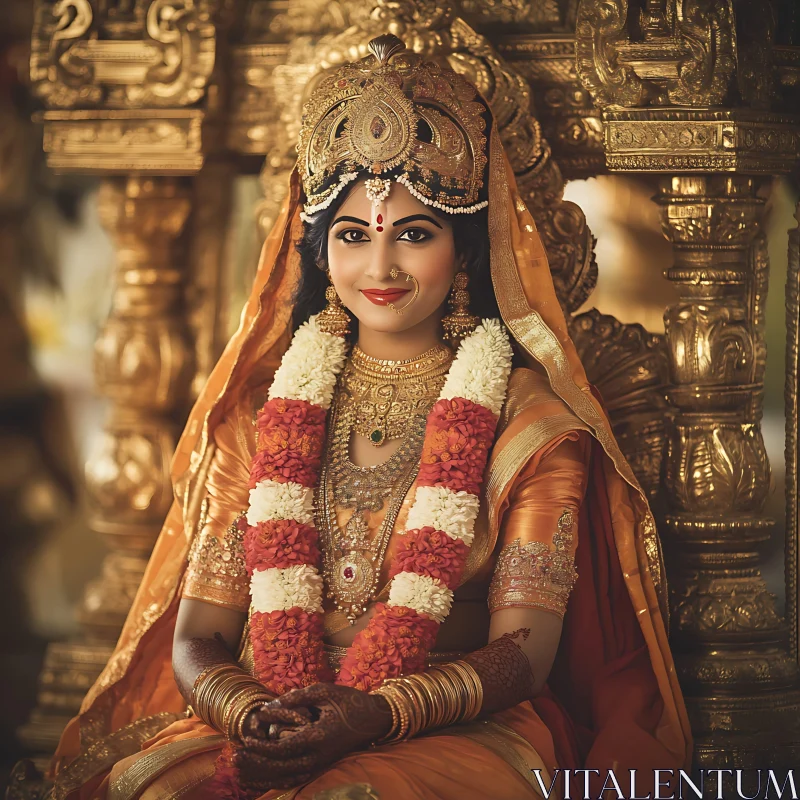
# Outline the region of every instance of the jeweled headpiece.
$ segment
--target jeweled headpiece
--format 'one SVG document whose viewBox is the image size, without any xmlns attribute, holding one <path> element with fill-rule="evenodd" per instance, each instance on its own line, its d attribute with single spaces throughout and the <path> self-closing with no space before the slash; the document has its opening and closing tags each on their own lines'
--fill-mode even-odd
<svg viewBox="0 0 800 800">
<path fill-rule="evenodd" d="M 403 42 L 389 33 L 369 42 L 370 56 L 337 69 L 320 83 L 304 107 L 298 147 L 298 166 L 307 199 L 302 215 L 307 218 L 330 205 L 346 185 L 366 173 L 372 175 L 368 188 L 376 198 L 389 189 L 391 180 L 402 183 L 422 202 L 450 213 L 471 213 L 488 205 L 486 170 L 487 134 L 490 123 L 490 111 L 473 86 L 458 73 L 407 51 Z"/>
</svg>

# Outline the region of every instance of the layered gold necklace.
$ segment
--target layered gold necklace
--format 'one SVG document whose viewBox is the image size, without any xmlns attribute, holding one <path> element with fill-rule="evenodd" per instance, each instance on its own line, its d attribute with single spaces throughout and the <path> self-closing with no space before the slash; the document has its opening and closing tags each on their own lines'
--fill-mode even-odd
<svg viewBox="0 0 800 800">
<path fill-rule="evenodd" d="M 342 373 L 330 412 L 328 434 L 317 498 L 317 522 L 323 553 L 323 569 L 328 595 L 353 625 L 375 595 L 386 550 L 400 507 L 418 472 L 427 416 L 442 389 L 453 354 L 445 345 L 438 345 L 416 358 L 399 361 L 378 360 L 368 356 L 356 346 Z M 372 467 L 358 467 L 350 461 L 349 450 L 352 431 L 365 435 L 376 447 L 392 439 L 401 439 L 400 447 L 385 461 Z M 384 518 L 375 536 L 370 536 L 368 514 L 379 512 L 388 501 Z M 352 513 L 343 529 L 337 523 L 336 508 L 352 509 Z"/>
</svg>

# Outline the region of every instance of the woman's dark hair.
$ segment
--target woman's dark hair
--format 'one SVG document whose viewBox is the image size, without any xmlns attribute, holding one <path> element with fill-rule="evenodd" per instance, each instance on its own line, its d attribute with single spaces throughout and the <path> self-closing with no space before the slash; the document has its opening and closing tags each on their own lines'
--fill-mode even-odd
<svg viewBox="0 0 800 800">
<path fill-rule="evenodd" d="M 327 270 L 327 238 L 330 225 L 349 192 L 342 192 L 331 205 L 313 215 L 311 221 L 305 222 L 303 235 L 297 246 L 301 259 L 301 275 L 294 299 L 293 316 L 294 331 L 311 316 L 321 311 L 326 304 L 325 291 L 328 285 Z M 469 276 L 470 312 L 483 318 L 500 316 L 490 276 L 488 226 L 488 209 L 469 214 L 449 214 L 431 208 L 432 213 L 451 222 L 457 255 L 465 258 L 465 270 Z M 357 320 L 353 319 L 353 338 L 357 333 Z"/>
</svg>

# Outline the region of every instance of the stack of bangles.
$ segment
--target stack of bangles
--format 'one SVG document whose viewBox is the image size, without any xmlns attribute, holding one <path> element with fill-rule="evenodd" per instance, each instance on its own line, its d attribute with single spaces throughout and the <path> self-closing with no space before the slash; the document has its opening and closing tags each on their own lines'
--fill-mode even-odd
<svg viewBox="0 0 800 800">
<path fill-rule="evenodd" d="M 483 689 L 479 676 L 466 661 L 456 661 L 431 667 L 423 673 L 388 679 L 371 693 L 383 695 L 392 710 L 393 724 L 388 734 L 375 744 L 395 743 L 417 735 L 424 731 L 470 721 L 479 714 L 483 703 Z"/>
<path fill-rule="evenodd" d="M 192 693 L 192 709 L 199 718 L 216 730 L 224 734 L 228 740 L 242 742 L 244 738 L 242 727 L 248 713 L 258 707 L 274 699 L 262 684 L 235 664 L 226 663 L 214 665 L 203 670 L 195 680 Z"/>
</svg>

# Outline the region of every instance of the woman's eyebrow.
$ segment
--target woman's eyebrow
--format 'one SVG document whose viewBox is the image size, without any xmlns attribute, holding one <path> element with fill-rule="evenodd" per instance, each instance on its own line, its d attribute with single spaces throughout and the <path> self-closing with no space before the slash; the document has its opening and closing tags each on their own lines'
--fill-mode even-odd
<svg viewBox="0 0 800 800">
<path fill-rule="evenodd" d="M 332 223 L 331 227 L 336 224 L 340 222 L 352 222 L 366 227 L 370 226 L 368 222 L 355 217 L 349 216 L 340 216 Z"/>
<path fill-rule="evenodd" d="M 427 221 L 433 224 L 438 228 L 442 229 L 442 226 L 433 217 L 423 214 L 417 214 L 415 215 L 408 216 L 394 222 L 393 225 L 394 227 L 413 221 Z"/>
</svg>

